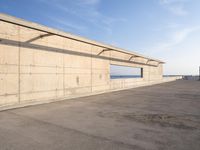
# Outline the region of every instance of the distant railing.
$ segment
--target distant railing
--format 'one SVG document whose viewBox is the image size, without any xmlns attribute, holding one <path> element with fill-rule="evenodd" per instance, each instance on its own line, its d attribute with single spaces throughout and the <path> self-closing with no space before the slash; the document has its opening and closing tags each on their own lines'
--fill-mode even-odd
<svg viewBox="0 0 200 150">
<path fill-rule="evenodd" d="M 197 75 L 193 76 L 195 75 L 186 75 L 188 76 L 183 76 L 183 79 L 186 80 L 199 80 L 200 82 L 200 77 Z"/>
<path fill-rule="evenodd" d="M 181 75 L 163 75 L 163 77 L 184 77 Z"/>
</svg>

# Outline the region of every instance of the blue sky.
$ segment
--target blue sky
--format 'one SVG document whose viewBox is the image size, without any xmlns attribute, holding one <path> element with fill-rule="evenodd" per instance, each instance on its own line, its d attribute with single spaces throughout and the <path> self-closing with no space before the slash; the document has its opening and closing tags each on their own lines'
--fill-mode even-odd
<svg viewBox="0 0 200 150">
<path fill-rule="evenodd" d="M 29 0 L 0 0 L 0 12 L 5 13 L 31 21 L 62 30 L 78 35 L 102 42 L 120 47 L 132 51 L 138 52 L 142 54 L 147 55 L 164 60 L 166 63 L 164 66 L 164 74 L 198 74 L 198 66 L 200 66 L 200 0 Z"/>
</svg>

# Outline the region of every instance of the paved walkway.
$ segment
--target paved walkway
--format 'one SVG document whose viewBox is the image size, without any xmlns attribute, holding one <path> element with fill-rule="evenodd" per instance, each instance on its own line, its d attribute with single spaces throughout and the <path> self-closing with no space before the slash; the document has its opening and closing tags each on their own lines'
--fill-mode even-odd
<svg viewBox="0 0 200 150">
<path fill-rule="evenodd" d="M 180 80 L 178 81 L 151 86 L 132 89 L 92 96 L 53 103 L 5 111 L 0 112 L 0 150 L 129 150 L 133 149 L 138 150 L 200 150 L 200 82 L 196 81 L 188 81 Z"/>
</svg>

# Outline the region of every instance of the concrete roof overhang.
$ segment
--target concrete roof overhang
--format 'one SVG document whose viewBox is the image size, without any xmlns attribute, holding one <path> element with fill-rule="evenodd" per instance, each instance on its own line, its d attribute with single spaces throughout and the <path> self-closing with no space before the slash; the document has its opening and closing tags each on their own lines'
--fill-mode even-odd
<svg viewBox="0 0 200 150">
<path fill-rule="evenodd" d="M 148 57 L 134 52 L 127 51 L 123 49 L 119 48 L 109 45 L 105 44 L 95 41 L 84 38 L 79 36 L 73 35 L 69 33 L 64 32 L 54 29 L 41 25 L 23 20 L 24 19 L 20 19 L 4 14 L 0 13 L 0 21 L 2 21 L 13 24 L 17 25 L 31 29 L 43 32 L 46 34 L 42 35 L 38 35 L 40 36 L 34 38 L 27 41 L 25 42 L 31 42 L 40 38 L 47 37 L 45 36 L 50 36 L 54 35 L 73 40 L 81 42 L 103 48 L 103 50 L 98 54 L 96 55 L 101 55 L 103 52 L 108 51 L 112 51 L 119 52 L 125 54 L 130 55 L 129 59 L 127 61 L 133 62 L 131 60 L 134 58 L 138 57 L 146 59 L 148 61 L 145 63 L 139 63 L 145 65 L 149 65 L 149 62 L 157 62 L 159 66 L 159 64 L 163 64 L 166 63 L 160 60 Z M 156 65 L 150 65 L 153 66 L 158 66 Z"/>
</svg>

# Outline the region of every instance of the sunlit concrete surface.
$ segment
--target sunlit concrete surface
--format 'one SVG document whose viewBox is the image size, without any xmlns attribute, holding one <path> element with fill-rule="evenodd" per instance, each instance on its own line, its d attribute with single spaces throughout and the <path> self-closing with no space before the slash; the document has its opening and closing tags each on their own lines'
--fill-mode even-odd
<svg viewBox="0 0 200 150">
<path fill-rule="evenodd" d="M 3 150 L 132 150 L 130 149 L 139 150 L 200 150 L 200 81 L 191 81 L 179 80 L 172 82 L 147 87 L 143 87 L 98 95 L 47 104 L 40 105 L 5 111 L 0 112 L 0 149 Z"/>
<path fill-rule="evenodd" d="M 26 105 L 31 105 L 41 103 L 45 103 L 53 101 L 57 101 L 69 98 L 101 93 L 147 85 L 157 84 L 162 82 L 173 81 L 181 77 L 175 77 L 163 78 L 163 61 L 152 58 L 139 54 L 94 41 L 50 28 L 34 23 L 0 13 L 0 95 L 0 110 L 4 109 L 20 107 Z M 142 78 L 117 79 L 113 80 L 110 77 L 110 65 L 117 65 L 142 68 Z"/>
</svg>

